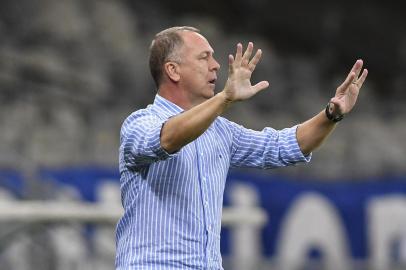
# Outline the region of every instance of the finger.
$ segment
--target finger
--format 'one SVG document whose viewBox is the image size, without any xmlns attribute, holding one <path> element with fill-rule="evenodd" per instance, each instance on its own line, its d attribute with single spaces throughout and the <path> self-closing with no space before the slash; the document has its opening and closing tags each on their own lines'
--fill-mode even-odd
<svg viewBox="0 0 406 270">
<path fill-rule="evenodd" d="M 350 72 L 345 80 L 338 88 L 339 92 L 344 93 L 349 87 L 353 82 L 355 78 L 355 73 L 352 71 L 350 71 Z"/>
<path fill-rule="evenodd" d="M 359 88 L 359 90 L 362 86 L 368 74 L 368 70 L 366 69 L 364 69 L 360 77 L 356 82 L 356 83 Z"/>
<path fill-rule="evenodd" d="M 350 86 L 350 84 L 356 80 L 361 69 L 363 64 L 363 61 L 359 59 L 359 60 L 356 61 L 351 69 L 351 70 L 347 76 L 346 80 L 339 86 L 340 89 L 345 90 Z"/>
<path fill-rule="evenodd" d="M 363 65 L 363 61 L 362 59 L 358 59 L 353 66 L 351 70 L 351 71 L 355 73 L 355 78 L 357 79 L 359 75 Z"/>
<path fill-rule="evenodd" d="M 250 57 L 251 57 L 253 49 L 253 43 L 251 42 L 249 42 L 246 50 L 244 53 L 242 61 L 242 65 L 246 66 L 247 65 L 248 65 Z"/>
<path fill-rule="evenodd" d="M 242 44 L 240 43 L 238 43 L 237 46 L 236 54 L 234 63 L 238 66 L 242 65 L 241 64 L 242 58 Z"/>
<path fill-rule="evenodd" d="M 229 67 L 229 74 L 233 74 L 234 73 L 234 69 L 233 62 L 234 64 L 234 59 L 233 55 L 230 54 L 228 57 Z"/>
<path fill-rule="evenodd" d="M 268 87 L 269 86 L 269 82 L 267 81 L 262 81 L 253 86 L 253 88 L 255 92 L 256 93 Z"/>
<path fill-rule="evenodd" d="M 251 60 L 249 64 L 249 68 L 251 71 L 252 73 L 255 70 L 256 66 L 258 63 L 262 55 L 262 50 L 260 49 L 258 49 L 256 53 L 252 59 Z"/>
</svg>

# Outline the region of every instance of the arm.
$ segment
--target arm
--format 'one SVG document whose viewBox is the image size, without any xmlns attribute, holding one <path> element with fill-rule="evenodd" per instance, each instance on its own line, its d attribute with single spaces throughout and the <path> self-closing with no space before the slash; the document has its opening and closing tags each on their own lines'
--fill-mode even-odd
<svg viewBox="0 0 406 270">
<path fill-rule="evenodd" d="M 229 130 L 232 134 L 231 154 L 230 163 L 232 167 L 247 167 L 267 169 L 292 165 L 302 162 L 309 162 L 312 155 L 304 156 L 297 142 L 296 135 L 297 126 L 280 130 L 276 130 L 269 127 L 264 128 L 262 131 L 257 131 L 245 128 L 226 119 L 222 119 L 227 126 L 223 130 Z"/>
<path fill-rule="evenodd" d="M 250 41 L 244 55 L 242 53 L 242 45 L 238 43 L 235 59 L 231 54 L 229 57 L 229 75 L 224 90 L 213 97 L 183 113 L 169 119 L 164 125 L 161 132 L 161 145 L 169 153 L 175 152 L 201 135 L 212 123 L 216 118 L 220 115 L 234 102 L 247 99 L 251 97 L 261 90 L 269 86 L 268 82 L 264 81 L 252 86 L 250 80 L 252 73 L 261 57 L 261 50 L 257 51 L 254 57 L 250 60 L 253 49 L 253 45 Z"/>
<path fill-rule="evenodd" d="M 363 60 L 357 60 L 344 82 L 337 88 L 335 96 L 330 101 L 330 112 L 334 115 L 344 115 L 350 112 L 356 103 L 359 92 L 367 76 L 368 72 L 365 68 L 360 77 L 359 75 L 362 69 L 363 64 Z M 304 155 L 307 155 L 320 146 L 323 142 L 334 129 L 337 124 L 327 118 L 324 110 L 312 118 L 298 126 L 296 137 L 297 136 L 298 143 Z"/>
</svg>

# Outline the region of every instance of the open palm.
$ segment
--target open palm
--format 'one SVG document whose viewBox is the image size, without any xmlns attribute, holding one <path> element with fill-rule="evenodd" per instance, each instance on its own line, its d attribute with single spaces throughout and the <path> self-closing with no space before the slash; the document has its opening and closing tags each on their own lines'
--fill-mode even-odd
<svg viewBox="0 0 406 270">
<path fill-rule="evenodd" d="M 247 99 L 251 97 L 260 91 L 268 87 L 269 83 L 266 81 L 262 81 L 253 86 L 252 85 L 250 80 L 253 72 L 262 55 L 262 51 L 259 49 L 251 60 L 250 60 L 253 50 L 253 43 L 249 41 L 246 51 L 242 55 L 242 45 L 238 43 L 235 58 L 231 55 L 229 55 L 229 72 L 228 79 L 224 91 L 228 100 L 233 101 L 238 101 Z"/>
<path fill-rule="evenodd" d="M 334 111 L 339 114 L 343 115 L 351 111 L 355 104 L 360 90 L 366 78 L 368 73 L 367 69 L 364 69 L 361 75 L 359 75 L 362 69 L 363 64 L 363 60 L 357 60 L 348 75 L 344 82 L 337 88 L 335 96 L 329 101 L 335 105 Z"/>
</svg>

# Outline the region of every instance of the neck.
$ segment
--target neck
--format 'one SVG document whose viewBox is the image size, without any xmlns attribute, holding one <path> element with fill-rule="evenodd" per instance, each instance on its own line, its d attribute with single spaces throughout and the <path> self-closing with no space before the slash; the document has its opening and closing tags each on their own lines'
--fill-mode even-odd
<svg viewBox="0 0 406 270">
<path fill-rule="evenodd" d="M 187 91 L 175 85 L 170 85 L 164 84 L 166 85 L 161 85 L 158 90 L 158 94 L 164 98 L 168 100 L 182 108 L 185 111 L 197 105 L 198 103 L 192 101 L 189 96 Z"/>
</svg>

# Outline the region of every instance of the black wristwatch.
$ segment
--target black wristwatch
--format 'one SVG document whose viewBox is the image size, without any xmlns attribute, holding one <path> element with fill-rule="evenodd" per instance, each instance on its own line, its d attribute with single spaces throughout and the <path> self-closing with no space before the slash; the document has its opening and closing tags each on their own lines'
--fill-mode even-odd
<svg viewBox="0 0 406 270">
<path fill-rule="evenodd" d="M 330 102 L 328 102 L 325 110 L 326 117 L 330 120 L 336 123 L 337 122 L 341 121 L 344 117 L 345 116 L 341 114 L 333 115 L 330 111 Z"/>
</svg>

